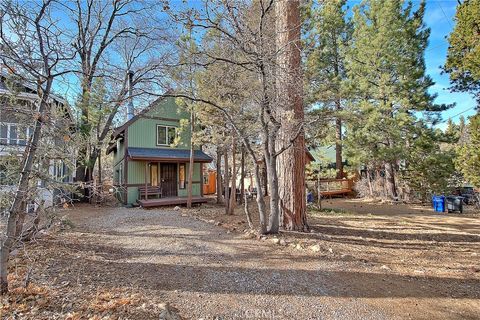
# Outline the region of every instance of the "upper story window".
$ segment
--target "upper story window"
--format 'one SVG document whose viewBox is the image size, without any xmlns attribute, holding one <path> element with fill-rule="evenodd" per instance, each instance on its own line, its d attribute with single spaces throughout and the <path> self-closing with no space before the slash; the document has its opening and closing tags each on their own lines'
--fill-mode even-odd
<svg viewBox="0 0 480 320">
<path fill-rule="evenodd" d="M 29 127 L 22 127 L 15 123 L 0 123 L 0 144 L 7 145 L 16 145 L 25 146 L 29 137 L 33 133 L 33 129 Z"/>
<path fill-rule="evenodd" d="M 164 146 L 173 144 L 177 135 L 177 129 L 176 127 L 168 126 L 157 125 L 157 145 L 164 145 Z"/>
</svg>

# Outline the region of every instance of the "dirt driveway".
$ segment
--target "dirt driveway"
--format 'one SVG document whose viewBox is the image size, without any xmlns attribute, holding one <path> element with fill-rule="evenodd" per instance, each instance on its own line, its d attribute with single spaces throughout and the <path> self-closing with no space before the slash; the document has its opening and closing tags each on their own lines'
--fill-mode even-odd
<svg viewBox="0 0 480 320">
<path fill-rule="evenodd" d="M 93 269 L 99 272 L 98 280 L 108 286 L 124 286 L 144 289 L 177 307 L 183 317 L 196 319 L 390 319 L 393 315 L 387 310 L 370 306 L 359 297 L 349 294 L 348 283 L 341 283 L 342 261 L 325 261 L 281 247 L 227 233 L 223 228 L 183 215 L 175 211 L 131 209 L 118 208 L 109 210 L 93 210 L 86 217 L 82 211 L 68 214 L 76 226 L 75 231 L 84 243 L 72 246 L 76 250 L 88 250 L 94 256 L 82 268 L 86 274 L 91 274 Z M 79 269 L 79 282 L 83 280 Z"/>
<path fill-rule="evenodd" d="M 477 270 L 435 273 L 424 267 L 420 252 L 431 249 L 421 244 L 432 240 L 431 247 L 445 246 L 471 258 L 468 268 L 476 263 L 473 254 L 480 253 L 478 223 L 460 234 L 453 232 L 448 243 L 423 238 L 413 247 L 411 233 L 401 231 L 403 222 L 375 216 L 371 217 L 369 226 L 361 226 L 362 220 L 355 215 L 312 216 L 311 220 L 314 231 L 309 237 L 301 234 L 283 234 L 286 243 L 280 246 L 279 241 L 247 239 L 243 233 L 217 226 L 214 219 L 191 216 L 189 211 L 155 210 L 81 207 L 67 212 L 68 219 L 76 226 L 72 229 L 41 240 L 31 256 L 37 255 L 37 269 L 32 276 L 32 282 L 60 290 L 55 301 L 50 301 L 46 310 L 39 309 L 38 315 L 75 315 L 66 319 L 88 318 L 100 310 L 100 316 L 122 318 L 121 314 L 109 313 L 108 306 L 114 301 L 125 301 L 125 296 L 138 296 L 137 303 L 126 304 L 122 310 L 136 308 L 141 311 L 128 314 L 128 318 L 147 319 L 158 319 L 158 311 L 154 305 L 165 301 L 178 309 L 181 316 L 190 319 L 478 319 L 480 315 L 480 278 Z M 376 250 L 379 241 L 385 246 L 399 246 L 391 254 Z M 380 241 L 375 227 L 384 228 L 386 223 L 387 228 Z M 207 206 L 201 210 L 215 211 Z M 444 257 L 437 257 L 439 265 Z M 239 220 L 237 229 L 243 229 Z M 436 230 L 440 234 L 449 232 Z"/>
</svg>

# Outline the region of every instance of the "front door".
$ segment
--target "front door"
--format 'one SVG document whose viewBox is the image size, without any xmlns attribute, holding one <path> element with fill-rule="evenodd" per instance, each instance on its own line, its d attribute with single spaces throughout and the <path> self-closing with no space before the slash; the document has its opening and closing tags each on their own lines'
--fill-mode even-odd
<svg viewBox="0 0 480 320">
<path fill-rule="evenodd" d="M 162 190 L 162 197 L 173 197 L 178 195 L 177 190 L 177 164 L 169 163 L 160 163 L 160 178 Z"/>
</svg>

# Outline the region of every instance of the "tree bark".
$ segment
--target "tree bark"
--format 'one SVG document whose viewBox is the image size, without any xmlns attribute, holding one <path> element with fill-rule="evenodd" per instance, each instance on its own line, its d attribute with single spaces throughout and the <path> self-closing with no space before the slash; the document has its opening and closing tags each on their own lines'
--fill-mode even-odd
<svg viewBox="0 0 480 320">
<path fill-rule="evenodd" d="M 225 196 L 224 194 L 225 212 L 227 214 L 229 214 L 229 204 L 230 206 L 229 197 L 229 187 L 230 183 L 229 178 L 229 170 L 228 153 L 228 149 L 225 149 L 224 156 L 224 190 Z"/>
<path fill-rule="evenodd" d="M 253 223 L 251 218 L 251 214 L 249 210 L 248 203 L 247 195 L 248 194 L 244 193 L 244 209 L 247 221 L 248 224 L 250 229 L 253 229 Z"/>
<path fill-rule="evenodd" d="M 368 168 L 367 166 L 366 171 L 368 186 L 371 199 L 372 198 L 374 198 L 374 194 L 371 178 L 371 173 L 369 169 Z"/>
<path fill-rule="evenodd" d="M 262 182 L 263 188 L 259 189 L 258 193 L 259 192 L 262 192 L 265 197 L 267 197 L 269 194 L 268 182 L 268 178 L 266 164 L 267 161 L 264 157 L 264 165 L 262 169 L 261 168 Z"/>
<path fill-rule="evenodd" d="M 268 174 L 268 178 L 270 194 L 270 207 L 269 226 L 267 232 L 270 234 L 275 234 L 279 232 L 280 223 L 280 219 L 279 192 L 279 182 L 277 170 L 276 166 L 277 164 L 277 158 L 275 155 L 275 146 L 274 139 L 270 138 L 269 149 L 265 151 L 266 155 L 265 158 L 267 159 L 266 166 Z M 273 136 L 276 136 L 276 133 L 272 133 Z"/>
<path fill-rule="evenodd" d="M 221 149 L 218 145 L 216 151 L 217 155 L 216 159 L 216 203 L 219 204 L 223 202 L 222 191 L 222 183 L 221 166 L 222 156 Z"/>
<path fill-rule="evenodd" d="M 298 0 L 278 1 L 275 6 L 276 14 L 276 40 L 279 53 L 277 57 L 277 91 L 279 98 L 279 104 L 283 105 L 283 109 L 278 111 L 284 114 L 288 111 L 293 111 L 294 121 L 283 118 L 280 136 L 284 144 L 292 143 L 291 147 L 284 151 L 278 158 L 279 193 L 280 197 L 280 207 L 285 229 L 289 230 L 308 231 L 308 227 L 306 215 L 306 201 L 305 178 L 306 151 L 303 131 L 294 138 L 294 134 L 298 131 L 299 126 L 303 126 L 304 118 L 304 111 L 302 98 L 303 94 L 301 67 L 301 55 L 300 28 L 301 24 L 300 13 L 300 4 Z"/>
<path fill-rule="evenodd" d="M 15 237 L 16 239 L 20 239 L 22 235 L 23 228 L 25 221 L 26 215 L 26 210 L 27 208 L 26 203 L 24 200 L 22 203 L 21 209 L 18 213 L 16 224 Z"/>
<path fill-rule="evenodd" d="M 395 178 L 394 167 L 391 162 L 387 161 L 385 164 L 385 177 L 386 187 L 388 195 L 391 199 L 396 200 L 398 197 L 395 183 Z"/>
<path fill-rule="evenodd" d="M 335 121 L 336 143 L 336 178 L 341 180 L 344 176 L 343 165 L 342 148 L 343 150 L 342 138 L 343 140 L 342 133 L 342 120 L 337 116 L 337 117 Z M 341 110 L 340 101 L 336 101 L 336 107 L 337 111 Z"/>
<path fill-rule="evenodd" d="M 255 162 L 255 169 L 254 173 L 256 186 L 257 190 L 257 195 L 256 199 L 259 212 L 260 230 L 260 234 L 265 234 L 267 232 L 266 217 L 266 208 L 264 196 L 262 192 L 262 186 L 261 179 L 260 168 L 259 164 Z"/>
<path fill-rule="evenodd" d="M 228 209 L 228 214 L 233 216 L 236 203 L 236 179 L 237 175 L 236 168 L 236 158 L 235 160 L 236 152 L 236 143 L 235 138 L 233 133 L 232 138 L 232 167 L 231 188 L 231 192 L 229 196 L 230 196 L 230 203 Z"/>
<path fill-rule="evenodd" d="M 193 110 L 191 110 L 190 121 L 190 131 L 191 135 L 190 148 L 189 169 L 188 173 L 187 200 L 187 208 L 191 208 L 192 207 L 193 185 L 193 180 L 194 158 L 194 148 L 193 137 L 195 126 L 194 121 L 195 123 L 195 118 Z"/>
<path fill-rule="evenodd" d="M 244 181 L 245 177 L 245 151 L 243 145 L 241 147 L 241 172 L 240 191 L 240 204 L 243 203 L 245 196 L 244 198 L 245 190 L 245 185 Z"/>
</svg>

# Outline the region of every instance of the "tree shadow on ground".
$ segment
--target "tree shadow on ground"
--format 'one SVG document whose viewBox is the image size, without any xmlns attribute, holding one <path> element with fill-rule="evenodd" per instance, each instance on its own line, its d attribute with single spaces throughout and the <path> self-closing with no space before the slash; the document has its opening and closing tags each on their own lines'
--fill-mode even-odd
<svg viewBox="0 0 480 320">
<path fill-rule="evenodd" d="M 179 291 L 202 293 L 229 294 L 258 294 L 304 296 L 321 296 L 359 298 L 447 298 L 480 299 L 480 279 L 460 279 L 448 277 L 416 276 L 404 276 L 399 274 L 333 270 L 310 270 L 291 268 L 276 268 L 265 265 L 250 268 L 215 264 L 206 265 L 132 262 L 107 259 L 100 261 L 87 258 L 80 260 L 76 258 L 82 248 L 78 248 L 71 256 L 63 256 L 49 271 L 61 270 L 66 266 L 75 266 L 72 275 L 77 277 L 77 283 L 84 285 L 91 284 L 92 278 L 83 275 L 95 275 L 103 286 L 131 286 L 154 290 Z M 100 255 L 114 258 L 111 253 L 117 249 L 107 246 L 95 247 L 95 252 Z M 242 256 L 234 256 L 237 262 L 241 260 Z M 84 252 L 86 257 L 90 252 Z M 151 255 L 151 251 L 144 254 Z"/>
</svg>

